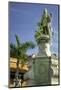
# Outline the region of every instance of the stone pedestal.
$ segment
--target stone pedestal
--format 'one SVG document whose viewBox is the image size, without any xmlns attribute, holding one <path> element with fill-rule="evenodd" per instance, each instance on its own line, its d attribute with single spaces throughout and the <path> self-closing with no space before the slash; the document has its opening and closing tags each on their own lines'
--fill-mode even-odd
<svg viewBox="0 0 61 90">
<path fill-rule="evenodd" d="M 51 58 L 49 57 L 38 57 L 34 58 L 33 68 L 34 72 L 34 81 L 35 85 L 51 85 L 51 71 L 50 73 L 51 67 Z"/>
<path fill-rule="evenodd" d="M 46 57 L 50 57 L 51 56 L 50 45 L 51 47 L 50 38 L 48 35 L 42 35 L 40 38 L 39 43 L 37 43 L 38 47 L 38 52 L 37 56 Z"/>
<path fill-rule="evenodd" d="M 34 59 L 33 70 L 34 68 L 34 81 L 35 85 L 51 85 L 51 71 L 50 73 L 51 69 L 51 57 L 50 44 L 49 36 L 44 35 L 44 36 L 41 37 L 40 42 L 41 43 L 38 43 L 39 50 L 37 51 L 39 51 L 35 58 Z"/>
</svg>

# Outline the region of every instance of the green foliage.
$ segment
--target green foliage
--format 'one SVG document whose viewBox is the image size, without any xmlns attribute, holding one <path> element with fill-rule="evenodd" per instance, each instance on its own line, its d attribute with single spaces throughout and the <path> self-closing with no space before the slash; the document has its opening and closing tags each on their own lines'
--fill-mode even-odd
<svg viewBox="0 0 61 90">
<path fill-rule="evenodd" d="M 10 46 L 10 56 L 13 57 L 17 58 L 17 60 L 21 60 L 21 63 L 25 63 L 28 59 L 27 60 L 27 55 L 26 54 L 27 50 L 32 48 L 32 50 L 35 46 L 33 42 L 30 42 L 20 43 L 19 37 L 16 35 L 15 34 L 16 41 L 16 45 L 11 43 Z"/>
<path fill-rule="evenodd" d="M 15 35 L 17 46 L 18 48 L 20 45 L 20 41 L 18 36 L 16 35 Z"/>
<path fill-rule="evenodd" d="M 16 59 L 17 55 L 17 49 L 15 45 L 11 43 L 10 46 L 10 57 L 14 57 L 13 58 L 15 57 Z"/>
<path fill-rule="evenodd" d="M 19 73 L 17 73 L 18 71 L 19 65 L 19 61 L 20 61 L 22 66 L 28 61 L 28 57 L 26 53 L 28 49 L 36 47 L 35 46 L 33 42 L 30 42 L 20 43 L 19 37 L 16 35 L 15 36 L 16 40 L 16 44 L 12 44 L 11 42 L 10 47 L 10 56 L 16 58 L 17 58 L 17 63 L 16 64 L 17 66 L 16 71 L 16 75 L 15 73 L 16 77 L 15 87 L 17 87 L 18 83 L 18 79 Z"/>
<path fill-rule="evenodd" d="M 34 42 L 26 42 L 22 44 L 20 48 L 23 50 L 21 51 L 24 51 L 25 54 L 27 50 L 32 48 L 32 49 L 36 46 L 32 43 Z"/>
</svg>

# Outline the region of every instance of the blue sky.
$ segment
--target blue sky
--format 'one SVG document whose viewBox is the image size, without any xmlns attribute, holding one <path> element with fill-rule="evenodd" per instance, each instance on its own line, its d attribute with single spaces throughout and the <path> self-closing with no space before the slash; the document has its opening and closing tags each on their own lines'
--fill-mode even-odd
<svg viewBox="0 0 61 90">
<path fill-rule="evenodd" d="M 54 34 L 54 36 L 52 38 L 52 45 L 51 49 L 52 53 L 54 53 L 58 54 L 58 6 L 56 5 L 47 5 L 43 4 L 45 5 L 41 4 L 38 4 L 24 3 L 10 2 L 9 5 L 9 38 L 10 42 L 15 43 L 16 42 L 15 38 L 15 34 L 17 34 L 19 37 L 21 42 L 32 41 L 36 44 L 35 37 L 34 38 L 35 32 L 37 29 L 37 24 L 40 20 L 42 16 L 43 12 L 43 11 L 46 7 L 48 11 L 50 13 L 52 13 L 52 27 Z M 29 55 L 35 53 L 37 54 L 38 50 L 38 47 L 34 47 L 36 48 L 27 51 L 27 52 Z"/>
</svg>

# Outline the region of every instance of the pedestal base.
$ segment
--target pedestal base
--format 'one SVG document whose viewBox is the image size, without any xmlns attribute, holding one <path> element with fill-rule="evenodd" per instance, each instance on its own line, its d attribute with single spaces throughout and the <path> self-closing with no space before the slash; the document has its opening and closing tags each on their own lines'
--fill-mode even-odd
<svg viewBox="0 0 61 90">
<path fill-rule="evenodd" d="M 51 85 L 51 71 L 50 73 L 51 67 L 51 58 L 49 57 L 37 57 L 33 60 L 35 60 L 33 65 L 34 69 L 33 67 L 34 71 L 34 81 L 35 85 Z"/>
</svg>

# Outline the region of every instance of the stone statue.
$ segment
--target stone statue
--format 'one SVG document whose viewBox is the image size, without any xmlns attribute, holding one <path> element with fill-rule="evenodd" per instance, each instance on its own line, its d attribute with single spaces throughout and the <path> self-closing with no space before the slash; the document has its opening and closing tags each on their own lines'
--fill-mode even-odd
<svg viewBox="0 0 61 90">
<path fill-rule="evenodd" d="M 50 36 L 51 39 L 51 20 L 52 14 L 50 13 L 49 15 L 47 9 L 45 9 L 43 15 L 41 22 L 41 26 L 43 29 L 43 34 L 45 34 L 46 36 L 46 34 Z"/>
<path fill-rule="evenodd" d="M 43 12 L 43 14 L 41 20 L 38 24 L 38 29 L 35 33 L 35 37 L 39 48 L 39 53 L 40 55 L 44 55 L 47 54 L 47 56 L 51 56 L 50 45 L 51 47 L 51 40 L 52 36 L 52 32 L 51 28 L 52 30 L 51 25 L 52 14 L 50 12 L 49 14 L 46 8 L 45 8 Z"/>
<path fill-rule="evenodd" d="M 38 23 L 38 31 L 36 31 L 35 36 L 36 39 L 39 44 L 39 42 L 42 36 L 46 36 L 45 35 L 49 37 L 50 41 L 51 40 L 52 34 L 51 26 L 51 22 L 52 14 L 50 12 L 50 15 L 45 7 L 43 14 L 41 21 L 41 22 Z"/>
</svg>

